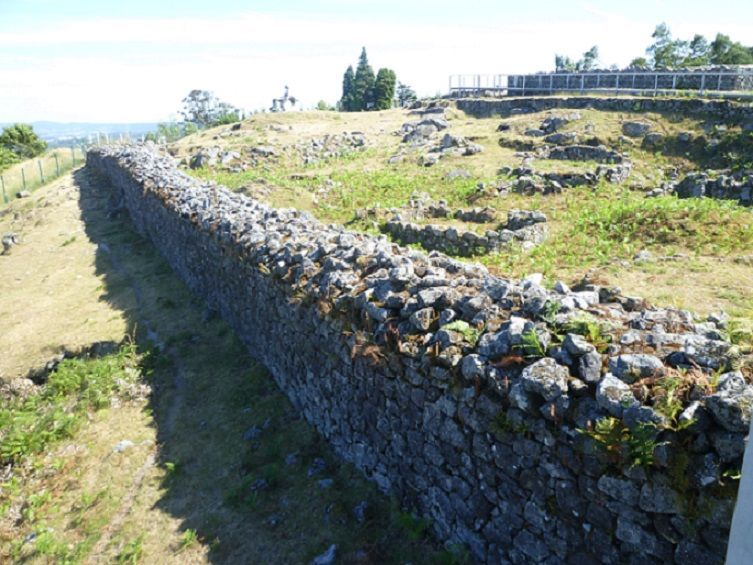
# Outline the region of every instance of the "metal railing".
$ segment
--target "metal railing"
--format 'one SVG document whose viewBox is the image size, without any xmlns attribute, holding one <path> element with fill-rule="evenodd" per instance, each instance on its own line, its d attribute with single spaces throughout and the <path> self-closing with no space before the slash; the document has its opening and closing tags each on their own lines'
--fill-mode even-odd
<svg viewBox="0 0 753 565">
<path fill-rule="evenodd" d="M 668 94 L 682 92 L 692 92 L 704 95 L 710 92 L 738 94 L 751 93 L 753 89 L 753 69 L 734 71 L 715 70 L 690 72 L 655 71 L 587 72 L 582 73 L 572 72 L 563 73 L 450 75 L 449 80 L 449 92 L 451 96 L 480 95 L 502 96 L 516 94 L 524 95 L 533 94 L 553 94 L 559 92 L 582 92 L 660 94 Z"/>
</svg>

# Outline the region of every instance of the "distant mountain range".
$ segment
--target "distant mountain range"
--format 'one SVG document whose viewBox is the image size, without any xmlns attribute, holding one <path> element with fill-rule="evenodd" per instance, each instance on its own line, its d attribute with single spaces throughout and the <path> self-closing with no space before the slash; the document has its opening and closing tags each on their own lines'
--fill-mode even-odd
<svg viewBox="0 0 753 565">
<path fill-rule="evenodd" d="M 95 137 L 97 133 L 101 135 L 105 134 L 111 138 L 128 134 L 133 138 L 138 137 L 150 131 L 156 131 L 158 123 L 86 123 L 80 122 L 66 123 L 46 121 L 39 121 L 30 123 L 39 136 L 53 145 L 60 144 L 67 142 Z M 0 123 L 0 128 L 10 125 L 10 123 Z"/>
</svg>

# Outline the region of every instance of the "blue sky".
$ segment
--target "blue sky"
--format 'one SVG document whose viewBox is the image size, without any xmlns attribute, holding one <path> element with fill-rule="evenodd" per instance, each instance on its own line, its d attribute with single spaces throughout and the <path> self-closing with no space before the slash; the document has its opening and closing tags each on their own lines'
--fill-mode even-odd
<svg viewBox="0 0 753 565">
<path fill-rule="evenodd" d="M 623 65 L 644 51 L 656 24 L 665 20 L 676 36 L 688 38 L 697 32 L 711 38 L 719 31 L 753 45 L 753 1 L 635 0 L 624 2 L 601 2 L 584 0 L 524 2 L 435 0 L 427 1 L 267 1 L 207 0 L 105 2 L 101 0 L 0 0 L 0 122 L 17 120 L 98 121 L 155 121 L 169 119 L 179 108 L 181 99 L 191 88 L 206 88 L 235 105 L 251 110 L 269 106 L 272 97 L 280 95 L 285 84 L 308 107 L 320 99 L 333 103 L 339 96 L 342 73 L 348 64 L 355 63 L 361 46 L 366 45 L 372 66 L 393 68 L 401 80 L 415 87 L 421 95 L 445 91 L 450 73 L 495 73 L 549 70 L 556 52 L 576 57 L 595 44 L 599 46 L 602 63 Z"/>
</svg>

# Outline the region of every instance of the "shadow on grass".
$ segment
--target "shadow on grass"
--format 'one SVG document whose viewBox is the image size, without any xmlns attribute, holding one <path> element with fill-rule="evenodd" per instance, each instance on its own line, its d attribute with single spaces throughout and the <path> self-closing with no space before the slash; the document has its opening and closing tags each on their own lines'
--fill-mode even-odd
<svg viewBox="0 0 753 565">
<path fill-rule="evenodd" d="M 464 560 L 462 555 L 440 550 L 425 536 L 426 524 L 414 519 L 378 491 L 351 466 L 340 462 L 319 435 L 297 414 L 266 371 L 250 355 L 228 326 L 209 312 L 190 293 L 148 241 L 135 232 L 125 211 L 116 211 L 117 200 L 107 182 L 82 169 L 73 176 L 80 189 L 80 207 L 89 239 L 97 244 L 96 273 L 104 278 L 105 300 L 124 312 L 140 352 L 145 353 L 144 368 L 153 390 L 149 403 L 157 433 L 161 488 L 155 488 L 153 501 L 135 506 L 121 529 L 144 537 L 144 561 L 179 559 L 187 544 L 203 544 L 210 561 L 218 563 L 305 563 L 336 543 L 339 563 L 450 563 Z M 184 536 L 171 540 L 163 539 L 156 510 L 179 519 Z"/>
</svg>

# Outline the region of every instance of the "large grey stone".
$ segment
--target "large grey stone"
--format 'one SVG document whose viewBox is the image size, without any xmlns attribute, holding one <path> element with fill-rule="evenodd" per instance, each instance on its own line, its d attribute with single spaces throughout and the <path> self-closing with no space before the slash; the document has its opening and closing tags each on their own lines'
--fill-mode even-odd
<svg viewBox="0 0 753 565">
<path fill-rule="evenodd" d="M 737 432 L 747 432 L 749 428 L 753 409 L 753 386 L 746 385 L 741 389 L 729 387 L 706 398 L 706 406 L 714 419 L 728 431 Z"/>
<path fill-rule="evenodd" d="M 567 368 L 557 364 L 553 358 L 546 357 L 525 368 L 521 375 L 521 381 L 525 390 L 543 397 L 545 401 L 552 401 L 567 392 L 567 379 L 569 372 Z"/>
<path fill-rule="evenodd" d="M 609 359 L 609 369 L 612 374 L 619 379 L 627 383 L 631 383 L 638 379 L 661 374 L 664 368 L 662 361 L 653 355 L 647 354 L 623 354 Z"/>
<path fill-rule="evenodd" d="M 627 384 L 621 380 L 614 377 L 611 373 L 607 373 L 601 380 L 597 386 L 596 397 L 597 402 L 600 407 L 616 417 L 621 417 L 625 408 L 638 404 L 638 402 Z"/>
</svg>

